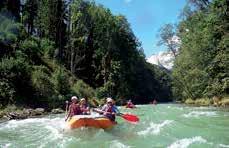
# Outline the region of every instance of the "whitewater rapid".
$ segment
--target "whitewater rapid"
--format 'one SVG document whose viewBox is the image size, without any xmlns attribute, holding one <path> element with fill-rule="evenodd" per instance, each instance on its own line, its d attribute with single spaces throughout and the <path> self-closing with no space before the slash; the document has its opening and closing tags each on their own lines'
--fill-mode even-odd
<svg viewBox="0 0 229 148">
<path fill-rule="evenodd" d="M 116 118 L 119 124 L 110 130 L 83 128 L 72 130 L 66 128 L 66 124 L 64 120 L 64 114 L 58 115 L 51 115 L 40 118 L 34 118 L 22 120 L 13 120 L 6 122 L 0 124 L 0 147 L 7 148 L 32 148 L 36 147 L 43 148 L 55 147 L 60 148 L 72 148 L 76 147 L 83 148 L 91 147 L 98 148 L 104 147 L 113 148 L 152 148 L 156 147 L 179 148 L 190 148 L 194 147 L 201 148 L 229 148 L 229 117 L 228 119 L 229 113 L 226 111 L 219 110 L 215 108 L 201 107 L 202 108 L 194 107 L 190 107 L 173 104 L 160 104 L 156 106 L 152 105 L 138 105 L 136 109 L 127 109 L 120 107 L 121 112 L 133 114 L 137 115 L 140 119 L 139 124 L 131 124 L 119 117 Z"/>
</svg>

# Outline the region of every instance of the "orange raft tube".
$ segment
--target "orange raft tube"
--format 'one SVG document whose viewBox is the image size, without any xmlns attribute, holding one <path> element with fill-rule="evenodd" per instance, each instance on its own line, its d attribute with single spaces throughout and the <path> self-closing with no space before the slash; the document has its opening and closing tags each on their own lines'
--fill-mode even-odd
<svg viewBox="0 0 229 148">
<path fill-rule="evenodd" d="M 83 127 L 90 127 L 106 129 L 112 128 L 112 127 L 118 123 L 114 122 L 111 121 L 107 118 L 103 116 L 84 115 L 76 115 L 74 116 L 69 120 L 67 122 L 68 127 L 71 129 Z"/>
</svg>

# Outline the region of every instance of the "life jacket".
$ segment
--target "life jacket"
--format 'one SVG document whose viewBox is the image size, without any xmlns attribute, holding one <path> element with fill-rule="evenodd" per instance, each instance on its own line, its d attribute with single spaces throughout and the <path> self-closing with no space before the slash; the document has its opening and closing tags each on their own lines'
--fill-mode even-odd
<svg viewBox="0 0 229 148">
<path fill-rule="evenodd" d="M 128 102 L 126 106 L 128 108 L 133 108 L 135 106 L 130 102 Z"/>
<path fill-rule="evenodd" d="M 88 113 L 88 111 L 84 111 L 89 107 L 87 104 L 84 104 L 80 106 L 81 112 L 83 115 L 89 114 Z"/>
<path fill-rule="evenodd" d="M 114 106 L 109 106 L 106 104 L 103 108 L 102 110 L 106 112 L 113 113 L 111 112 L 116 112 L 116 110 Z M 107 114 L 108 115 L 104 115 L 112 121 L 115 121 L 115 115 Z"/>
<path fill-rule="evenodd" d="M 69 106 L 70 116 L 79 115 L 81 114 L 81 112 L 80 108 L 78 104 L 73 104 L 73 103 Z"/>
<path fill-rule="evenodd" d="M 106 112 L 108 112 L 112 113 L 112 106 L 108 106 Z"/>
</svg>

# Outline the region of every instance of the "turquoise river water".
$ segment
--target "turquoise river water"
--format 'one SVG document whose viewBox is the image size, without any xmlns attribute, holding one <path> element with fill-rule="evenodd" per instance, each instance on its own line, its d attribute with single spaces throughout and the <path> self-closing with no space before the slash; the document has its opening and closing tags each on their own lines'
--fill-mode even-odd
<svg viewBox="0 0 229 148">
<path fill-rule="evenodd" d="M 36 147 L 43 148 L 167 148 L 229 148 L 229 112 L 221 109 L 210 107 L 191 107 L 175 104 L 160 104 L 158 105 L 138 105 L 136 109 L 128 109 L 120 108 L 121 112 L 131 113 L 139 116 L 140 120 L 139 124 L 131 124 L 119 117 L 117 117 L 118 125 L 111 129 L 107 130 L 88 128 L 84 128 L 69 130 L 65 128 L 64 114 L 58 115 L 52 115 L 41 118 L 34 118 L 22 120 L 13 120 L 6 122 L 0 124 L 0 147 L 7 148 L 32 148 Z"/>
</svg>

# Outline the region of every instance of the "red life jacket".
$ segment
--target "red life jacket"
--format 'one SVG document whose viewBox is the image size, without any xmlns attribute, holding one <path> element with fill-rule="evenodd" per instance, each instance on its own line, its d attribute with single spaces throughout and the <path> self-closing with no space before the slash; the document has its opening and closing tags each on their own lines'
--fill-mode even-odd
<svg viewBox="0 0 229 148">
<path fill-rule="evenodd" d="M 108 106 L 106 112 L 108 112 L 112 113 L 112 106 Z"/>
<path fill-rule="evenodd" d="M 110 113 L 115 112 L 114 108 L 115 107 L 111 106 L 106 105 L 104 110 L 105 112 L 109 112 Z M 111 121 L 115 121 L 115 115 L 108 114 L 104 116 L 108 117 Z"/>
<path fill-rule="evenodd" d="M 70 112 L 70 116 L 79 115 L 81 114 L 81 112 L 80 108 L 78 104 L 71 104 L 69 107 Z"/>
</svg>

